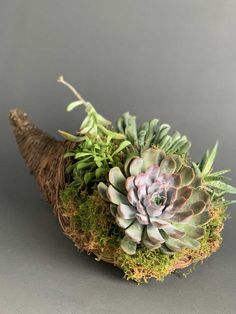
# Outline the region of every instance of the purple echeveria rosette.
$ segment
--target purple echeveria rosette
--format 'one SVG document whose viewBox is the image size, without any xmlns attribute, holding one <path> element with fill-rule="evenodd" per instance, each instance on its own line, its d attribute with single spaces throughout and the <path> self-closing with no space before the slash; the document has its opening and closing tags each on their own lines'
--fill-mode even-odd
<svg viewBox="0 0 236 314">
<path fill-rule="evenodd" d="M 124 175 L 119 167 L 112 168 L 109 173 L 109 180 L 110 184 L 108 187 L 103 183 L 99 183 L 98 189 L 102 197 L 111 203 L 111 210 L 116 219 L 116 223 L 125 231 L 125 235 L 121 242 L 122 249 L 128 254 L 135 254 L 137 245 L 141 243 L 149 249 L 159 249 L 165 254 L 172 254 L 184 248 L 194 249 L 198 249 L 200 245 L 199 239 L 203 238 L 204 232 L 203 225 L 209 221 L 210 217 L 207 210 L 209 202 L 209 194 L 199 186 L 199 181 L 195 176 L 193 169 L 184 162 L 179 156 L 175 155 L 166 156 L 162 150 L 154 148 L 150 148 L 143 152 L 142 157 L 134 157 L 126 162 L 125 167 L 125 173 Z"/>
</svg>

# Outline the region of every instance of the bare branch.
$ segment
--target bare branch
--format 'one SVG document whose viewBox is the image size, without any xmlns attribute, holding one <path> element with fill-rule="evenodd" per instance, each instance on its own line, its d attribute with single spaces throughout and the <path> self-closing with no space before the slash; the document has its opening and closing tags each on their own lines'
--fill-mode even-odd
<svg viewBox="0 0 236 314">
<path fill-rule="evenodd" d="M 84 99 L 72 85 L 65 81 L 63 76 L 60 76 L 57 81 L 58 82 L 63 84 L 68 87 L 79 100 L 85 103 L 87 102 Z"/>
</svg>

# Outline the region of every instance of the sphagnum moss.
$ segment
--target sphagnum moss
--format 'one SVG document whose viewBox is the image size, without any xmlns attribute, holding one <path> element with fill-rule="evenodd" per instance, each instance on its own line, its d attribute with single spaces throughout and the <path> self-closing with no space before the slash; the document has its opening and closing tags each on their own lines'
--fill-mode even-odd
<svg viewBox="0 0 236 314">
<path fill-rule="evenodd" d="M 223 206 L 219 206 L 210 208 L 209 212 L 212 218 L 204 227 L 204 236 L 200 241 L 200 248 L 197 250 L 192 250 L 186 249 L 171 255 L 162 254 L 158 249 L 152 251 L 142 246 L 138 248 L 134 256 L 126 254 L 120 247 L 120 242 L 124 234 L 115 224 L 108 205 L 98 194 L 95 189 L 90 195 L 84 192 L 79 195 L 73 187 L 69 186 L 60 192 L 60 196 L 65 216 L 69 217 L 70 221 L 70 233 L 76 235 L 82 231 L 88 242 L 88 248 L 90 241 L 91 248 L 100 247 L 100 254 L 105 254 L 105 256 L 109 256 L 113 263 L 124 271 L 124 277 L 135 281 L 139 283 L 146 282 L 152 277 L 159 281 L 163 281 L 165 277 L 172 273 L 175 268 L 175 264 L 185 258 L 190 258 L 193 264 L 197 263 L 210 255 L 218 249 L 222 241 L 221 232 L 226 216 L 225 210 Z"/>
</svg>

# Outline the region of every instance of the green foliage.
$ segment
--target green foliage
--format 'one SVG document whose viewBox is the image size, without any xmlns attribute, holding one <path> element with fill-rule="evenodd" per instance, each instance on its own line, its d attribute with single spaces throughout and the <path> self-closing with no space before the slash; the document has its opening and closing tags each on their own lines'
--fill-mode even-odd
<svg viewBox="0 0 236 314">
<path fill-rule="evenodd" d="M 217 142 L 211 151 L 207 150 L 202 159 L 199 165 L 199 170 L 200 168 L 203 177 L 207 176 L 210 173 L 212 169 L 213 164 L 215 160 L 218 148 L 218 142 Z"/>
<path fill-rule="evenodd" d="M 186 136 L 182 136 L 177 130 L 172 136 L 169 133 L 171 127 L 167 124 L 163 124 L 159 126 L 159 120 L 155 119 L 144 123 L 138 129 L 136 122 L 136 117 L 131 115 L 127 112 L 120 117 L 117 122 L 117 129 L 120 133 L 124 134 L 129 141 L 138 149 L 145 150 L 150 147 L 154 145 L 159 147 L 163 149 L 167 154 L 177 154 L 182 155 L 188 153 L 191 146 L 191 144 Z"/>
<path fill-rule="evenodd" d="M 122 167 L 121 159 L 121 155 L 123 151 L 126 147 L 130 145 L 130 142 L 126 140 L 121 142 L 113 141 L 105 142 L 101 140 L 94 141 L 94 139 L 89 137 L 85 136 L 83 142 L 72 151 L 70 151 L 65 154 L 65 158 L 69 157 L 73 159 L 72 164 L 69 165 L 67 169 L 67 173 L 72 173 L 73 177 L 73 181 L 79 182 L 83 182 L 87 184 L 92 180 L 100 180 L 105 178 L 110 168 L 114 166 L 118 166 Z"/>
<path fill-rule="evenodd" d="M 78 136 L 73 135 L 64 131 L 59 130 L 59 133 L 66 139 L 70 141 L 78 142 L 82 142 L 85 138 L 86 134 L 87 136 L 89 135 L 99 140 L 100 140 L 105 137 L 107 137 L 109 142 L 112 139 L 122 140 L 126 137 L 122 134 L 118 133 L 108 129 L 108 126 L 112 123 L 101 116 L 101 115 L 97 113 L 95 109 L 90 103 L 86 102 L 82 104 L 85 106 L 87 114 L 86 118 L 83 121 L 78 132 Z M 81 105 L 80 101 L 76 102 L 72 102 L 74 103 L 68 104 L 67 111 L 70 111 L 76 107 L 75 103 L 77 103 L 77 106 Z M 70 106 L 73 105 L 72 107 Z"/>
<path fill-rule="evenodd" d="M 111 122 L 99 114 L 91 103 L 86 101 L 75 89 L 75 88 L 65 81 L 62 75 L 58 80 L 58 82 L 62 83 L 68 87 L 76 96 L 78 100 L 71 103 L 67 106 L 67 111 L 69 112 L 80 106 L 84 106 L 87 114 L 80 127 L 80 130 L 76 133 L 80 134 L 77 136 L 64 131 L 59 130 L 59 133 L 67 140 L 75 142 L 80 142 L 84 140 L 86 135 L 98 139 L 96 140 L 100 140 L 105 137 L 106 137 L 109 141 L 113 139 L 121 140 L 125 138 L 125 135 L 113 131 L 108 127 L 111 126 Z"/>
<path fill-rule="evenodd" d="M 218 146 L 218 141 L 213 148 L 212 150 L 207 150 L 199 164 L 192 163 L 196 175 L 203 181 L 203 186 L 204 184 L 207 189 L 207 190 L 213 194 L 215 198 L 220 198 L 225 194 L 227 193 L 236 194 L 236 188 L 224 182 L 225 178 L 224 175 L 230 171 L 231 170 L 223 170 L 215 172 L 213 172 L 213 165 L 217 154 Z M 232 201 L 229 203 L 233 203 Z"/>
<path fill-rule="evenodd" d="M 72 151 L 68 151 L 65 155 L 65 158 L 71 158 L 72 162 L 66 169 L 67 174 L 72 174 L 73 180 L 73 185 L 79 187 L 84 184 L 86 185 L 93 180 L 97 180 L 105 177 L 110 167 L 117 165 L 121 166 L 121 160 L 119 157 L 121 154 L 131 143 L 125 139 L 125 135 L 111 130 L 111 122 L 106 119 L 98 113 L 90 102 L 85 101 L 79 93 L 75 89 L 75 88 L 65 81 L 63 77 L 60 77 L 58 81 L 69 87 L 79 100 L 70 103 L 67 107 L 67 111 L 71 111 L 80 106 L 84 106 L 87 114 L 80 127 L 80 130 L 76 133 L 79 135 L 74 135 L 67 132 L 59 130 L 59 132 L 66 140 L 79 143 Z"/>
</svg>

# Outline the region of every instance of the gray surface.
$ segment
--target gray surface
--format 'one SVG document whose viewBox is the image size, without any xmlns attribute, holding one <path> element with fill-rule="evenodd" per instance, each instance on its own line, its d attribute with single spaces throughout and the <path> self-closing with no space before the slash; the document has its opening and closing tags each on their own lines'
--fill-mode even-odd
<svg viewBox="0 0 236 314">
<path fill-rule="evenodd" d="M 235 207 L 230 209 L 232 218 L 225 226 L 223 248 L 186 279 L 170 277 L 162 284 L 151 281 L 149 285 L 141 286 L 122 280 L 122 272 L 107 264 L 94 261 L 92 257 L 77 253 L 71 242 L 64 237 L 50 208 L 41 198 L 35 183 L 24 166 L 7 121 L 7 113 L 9 109 L 17 106 L 27 111 L 39 126 L 55 136 L 58 128 L 76 130 L 81 122 L 81 112 L 70 114 L 65 112 L 65 105 L 74 98 L 64 87 L 56 83 L 56 79 L 61 73 L 73 84 L 80 84 L 80 90 L 85 97 L 95 104 L 98 110 L 107 117 L 114 120 L 127 109 L 138 116 L 140 122 L 157 116 L 164 122 L 170 123 L 173 128 L 187 134 L 193 142 L 192 154 L 195 159 L 199 158 L 207 147 L 212 146 L 218 137 L 221 145 L 216 164 L 216 169 L 231 168 L 233 181 L 236 186 L 236 171 L 235 167 L 236 153 L 235 137 L 236 93 L 236 5 L 235 1 L 156 1 L 104 1 L 75 0 L 71 1 L 1 1 L 0 6 L 0 126 L 0 181 L 0 313 L 34 313 L 182 313 L 235 313 L 236 303 L 236 250 L 236 218 Z"/>
</svg>

